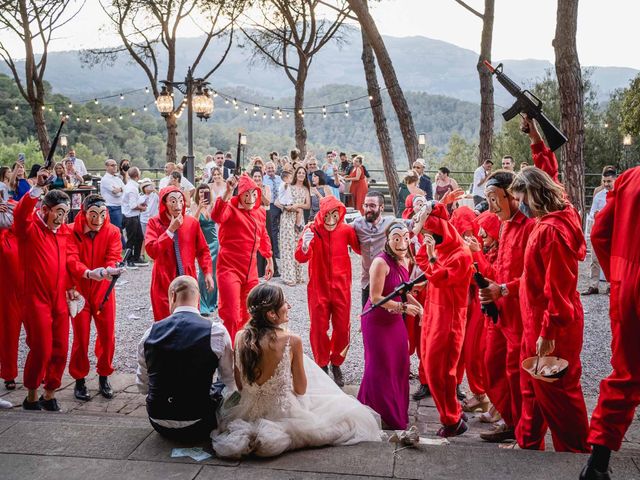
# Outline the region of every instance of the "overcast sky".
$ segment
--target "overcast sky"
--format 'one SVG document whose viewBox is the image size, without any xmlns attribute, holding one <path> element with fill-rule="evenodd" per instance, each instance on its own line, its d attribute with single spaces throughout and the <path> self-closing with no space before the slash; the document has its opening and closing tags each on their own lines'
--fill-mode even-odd
<svg viewBox="0 0 640 480">
<path fill-rule="evenodd" d="M 640 0 L 581 0 L 579 13 L 578 46 L 581 65 L 640 67 L 640 55 L 636 47 L 640 44 L 640 30 L 637 25 L 640 14 Z M 395 36 L 410 36 L 419 35 L 446 41 L 462 47 L 478 51 L 481 28 L 481 20 L 464 9 L 453 0 L 383 0 L 378 4 L 372 2 L 374 16 L 382 33 Z M 555 30 L 556 0 L 496 0 L 492 58 L 497 59 L 522 59 L 533 58 L 554 61 L 554 55 L 551 43 Z M 52 43 L 51 50 L 66 50 L 117 44 L 117 37 L 97 30 L 105 23 L 105 16 L 97 0 L 87 0 L 84 10 L 71 22 L 58 32 L 58 38 Z M 5 32 L 0 32 L 0 39 L 11 48 L 16 56 L 20 56 L 19 44 L 10 40 Z M 468 0 L 469 4 L 478 10 L 483 10 L 484 0 Z M 191 36 L 200 33 L 189 25 L 181 34 Z"/>
</svg>

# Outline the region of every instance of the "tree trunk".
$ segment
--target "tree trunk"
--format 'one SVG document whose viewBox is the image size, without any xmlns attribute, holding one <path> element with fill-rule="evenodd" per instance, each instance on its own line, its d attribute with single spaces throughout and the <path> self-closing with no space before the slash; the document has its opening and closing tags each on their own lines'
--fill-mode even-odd
<svg viewBox="0 0 640 480">
<path fill-rule="evenodd" d="M 582 79 L 576 44 L 576 38 L 578 7 L 578 0 L 558 0 L 556 31 L 553 43 L 556 59 L 555 64 L 560 96 L 561 128 L 569 140 L 562 148 L 561 152 L 563 160 L 562 164 L 563 182 L 570 200 L 583 217 L 585 211 L 584 173 L 585 168 L 583 155 L 584 141 L 584 115 L 583 108 L 584 96 Z"/>
<path fill-rule="evenodd" d="M 304 159 L 306 154 L 306 150 L 307 132 L 305 128 L 305 118 L 299 113 L 304 111 L 304 107 L 305 87 L 307 72 L 302 62 L 300 62 L 298 73 L 295 85 L 295 95 L 294 104 L 295 110 L 294 114 L 295 130 L 295 137 L 296 147 L 300 152 L 300 160 Z"/>
<path fill-rule="evenodd" d="M 44 160 L 47 156 L 51 147 L 46 124 L 44 112 L 42 109 L 42 102 L 36 101 L 30 105 L 36 131 L 36 134 Z"/>
<path fill-rule="evenodd" d="M 177 121 L 175 115 L 172 113 L 165 118 L 167 132 L 166 155 L 166 162 L 176 162 L 177 158 L 176 149 L 177 151 Z"/>
<path fill-rule="evenodd" d="M 348 0 L 349 5 L 357 17 L 361 27 L 375 53 L 382 75 L 399 122 L 400 129 L 402 134 L 410 168 L 419 155 L 419 147 L 416 133 L 411 113 L 397 78 L 391 59 L 373 18 L 369 12 L 366 3 L 362 0 Z"/>
<path fill-rule="evenodd" d="M 492 148 L 494 124 L 494 93 L 492 76 L 490 72 L 483 64 L 484 60 L 491 62 L 492 39 L 494 16 L 494 0 L 485 0 L 485 5 L 483 17 L 483 27 L 482 31 L 480 55 L 478 60 L 477 69 L 479 74 L 481 102 L 480 117 L 479 148 L 478 165 L 482 165 L 483 161 L 492 157 Z"/>
<path fill-rule="evenodd" d="M 395 163 L 391 139 L 388 128 L 376 72 L 376 67 L 374 53 L 363 30 L 362 32 L 362 41 L 363 49 L 361 58 L 362 59 L 370 102 L 372 109 L 374 123 L 379 144 L 384 171 L 390 192 L 391 200 L 393 206 L 397 205 L 398 185 L 399 181 Z"/>
</svg>

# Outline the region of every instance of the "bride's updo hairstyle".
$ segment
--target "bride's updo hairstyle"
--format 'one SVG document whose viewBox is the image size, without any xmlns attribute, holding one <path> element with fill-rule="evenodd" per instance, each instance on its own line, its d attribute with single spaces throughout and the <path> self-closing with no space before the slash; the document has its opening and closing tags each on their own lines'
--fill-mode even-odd
<svg viewBox="0 0 640 480">
<path fill-rule="evenodd" d="M 280 327 L 269 320 L 267 313 L 280 309 L 286 303 L 282 289 L 278 286 L 267 283 L 263 283 L 252 289 L 247 297 L 247 307 L 250 314 L 250 319 L 244 327 L 244 331 L 237 346 L 239 353 L 239 358 L 243 373 L 249 384 L 253 384 L 262 374 L 261 370 L 258 366 L 262 354 L 261 339 L 268 334 L 270 338 L 270 345 L 276 341 L 276 330 Z"/>
</svg>

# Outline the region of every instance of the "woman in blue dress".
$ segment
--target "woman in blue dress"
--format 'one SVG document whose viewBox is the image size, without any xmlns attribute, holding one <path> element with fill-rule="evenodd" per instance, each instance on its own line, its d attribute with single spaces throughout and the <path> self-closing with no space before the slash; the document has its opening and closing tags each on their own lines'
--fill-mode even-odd
<svg viewBox="0 0 640 480">
<path fill-rule="evenodd" d="M 205 184 L 201 184 L 195 189 L 194 196 L 194 201 L 197 205 L 194 210 L 193 215 L 199 222 L 202 231 L 209 248 L 212 261 L 212 269 L 214 282 L 214 286 L 213 290 L 209 292 L 206 287 L 204 276 L 200 270 L 198 274 L 198 282 L 200 290 L 200 311 L 202 315 L 207 316 L 212 315 L 217 308 L 217 304 L 218 292 L 216 280 L 216 266 L 218 251 L 218 240 L 216 223 L 211 218 L 211 211 L 215 200 L 213 198 L 209 185 Z"/>
</svg>

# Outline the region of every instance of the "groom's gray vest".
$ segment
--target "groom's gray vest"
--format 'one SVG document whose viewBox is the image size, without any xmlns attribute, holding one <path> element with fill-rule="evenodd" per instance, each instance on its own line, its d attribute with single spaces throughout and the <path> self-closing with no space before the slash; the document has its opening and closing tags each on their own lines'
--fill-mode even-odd
<svg viewBox="0 0 640 480">
<path fill-rule="evenodd" d="M 186 312 L 178 312 L 154 324 L 144 346 L 145 357 L 148 373 L 149 388 L 146 403 L 149 417 L 155 419 L 187 421 L 215 417 L 215 404 L 210 397 L 210 392 L 214 373 L 218 365 L 218 359 L 211 349 L 211 322 L 194 313 Z"/>
</svg>

